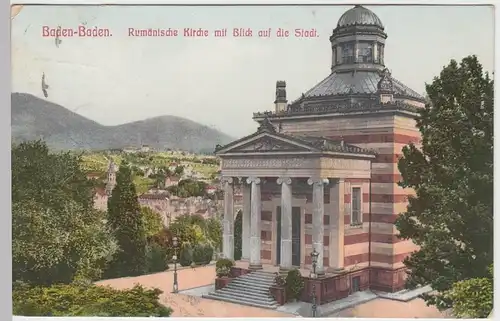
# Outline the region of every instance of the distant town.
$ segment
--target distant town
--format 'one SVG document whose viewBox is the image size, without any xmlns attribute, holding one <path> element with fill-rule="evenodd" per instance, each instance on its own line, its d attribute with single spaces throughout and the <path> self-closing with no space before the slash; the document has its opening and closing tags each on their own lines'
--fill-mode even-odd
<svg viewBox="0 0 500 321">
<path fill-rule="evenodd" d="M 213 156 L 196 154 L 180 151 L 162 151 L 156 150 L 147 145 L 95 152 L 87 152 L 82 157 L 84 170 L 87 174 L 87 178 L 97 181 L 94 198 L 94 208 L 103 211 L 107 211 L 108 198 L 116 184 L 116 173 L 124 160 L 131 167 L 140 205 L 149 208 L 161 215 L 165 228 L 178 217 L 187 214 L 199 215 L 204 218 L 217 217 L 222 213 L 223 205 L 223 192 L 219 177 L 220 167 L 220 160 Z M 241 193 L 235 194 L 236 208 L 241 208 Z M 196 185 L 195 189 L 182 187 Z"/>
</svg>

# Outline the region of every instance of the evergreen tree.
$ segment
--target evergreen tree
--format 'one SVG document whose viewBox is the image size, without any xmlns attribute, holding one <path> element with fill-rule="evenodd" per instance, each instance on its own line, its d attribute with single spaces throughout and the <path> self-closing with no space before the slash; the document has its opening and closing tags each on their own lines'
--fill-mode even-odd
<svg viewBox="0 0 500 321">
<path fill-rule="evenodd" d="M 108 202 L 108 222 L 111 232 L 112 230 L 120 248 L 120 250 L 115 255 L 108 271 L 108 277 L 116 277 L 140 275 L 145 272 L 146 264 L 146 233 L 136 192 L 135 186 L 132 180 L 131 170 L 127 163 L 121 163 L 116 179 L 117 183 Z"/>
<path fill-rule="evenodd" d="M 234 259 L 236 260 L 240 260 L 242 256 L 242 212 L 240 211 L 239 210 L 234 221 Z"/>
<path fill-rule="evenodd" d="M 445 292 L 451 289 L 455 283 L 467 279 L 488 277 L 488 267 L 493 261 L 493 83 L 474 55 L 463 59 L 460 64 L 453 60 L 442 71 L 426 88 L 431 103 L 422 110 L 416 122 L 422 136 L 422 145 L 420 150 L 411 144 L 403 149 L 403 155 L 398 164 L 402 177 L 401 186 L 415 189 L 416 196 L 410 197 L 407 212 L 398 217 L 396 224 L 402 238 L 411 239 L 420 248 L 404 261 L 409 270 L 408 287 L 430 284 L 437 293 L 423 296 L 427 303 L 444 310 L 452 305 L 452 300 L 446 296 Z"/>
</svg>

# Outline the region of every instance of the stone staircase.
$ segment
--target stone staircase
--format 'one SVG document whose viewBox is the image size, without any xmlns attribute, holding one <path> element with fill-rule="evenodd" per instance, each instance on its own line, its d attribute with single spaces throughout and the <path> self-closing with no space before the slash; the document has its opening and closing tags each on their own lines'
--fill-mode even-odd
<svg viewBox="0 0 500 321">
<path fill-rule="evenodd" d="M 273 309 L 277 308 L 278 304 L 270 294 L 269 289 L 274 283 L 275 274 L 271 272 L 267 272 L 262 270 L 258 270 L 235 278 L 226 287 L 202 296 L 205 298 L 224 301 L 232 303 L 245 305 L 262 308 Z"/>
</svg>

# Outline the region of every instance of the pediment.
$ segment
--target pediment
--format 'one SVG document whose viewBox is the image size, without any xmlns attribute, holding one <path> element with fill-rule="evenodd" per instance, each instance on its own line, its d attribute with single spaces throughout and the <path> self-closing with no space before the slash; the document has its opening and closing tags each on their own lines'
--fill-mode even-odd
<svg viewBox="0 0 500 321">
<path fill-rule="evenodd" d="M 258 136 L 250 138 L 228 148 L 220 151 L 221 154 L 234 153 L 255 153 L 278 152 L 314 152 L 317 150 L 311 146 L 294 141 L 293 138 L 280 137 L 272 134 L 265 133 Z"/>
</svg>

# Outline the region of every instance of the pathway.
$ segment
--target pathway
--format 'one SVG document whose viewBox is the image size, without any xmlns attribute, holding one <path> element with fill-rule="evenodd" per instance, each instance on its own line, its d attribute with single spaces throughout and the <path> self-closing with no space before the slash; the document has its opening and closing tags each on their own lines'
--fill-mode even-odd
<svg viewBox="0 0 500 321">
<path fill-rule="evenodd" d="M 272 310 L 256 308 L 196 297 L 183 294 L 172 294 L 173 275 L 173 271 L 169 271 L 159 273 L 135 277 L 130 277 L 100 281 L 96 284 L 103 285 L 109 285 L 115 288 L 120 289 L 130 288 L 139 283 L 145 287 L 155 287 L 160 289 L 165 292 L 160 296 L 160 301 L 174 310 L 172 317 L 282 317 L 293 317 L 293 315 Z M 179 291 L 213 284 L 215 277 L 215 265 L 202 267 L 184 269 L 178 272 Z"/>
</svg>

